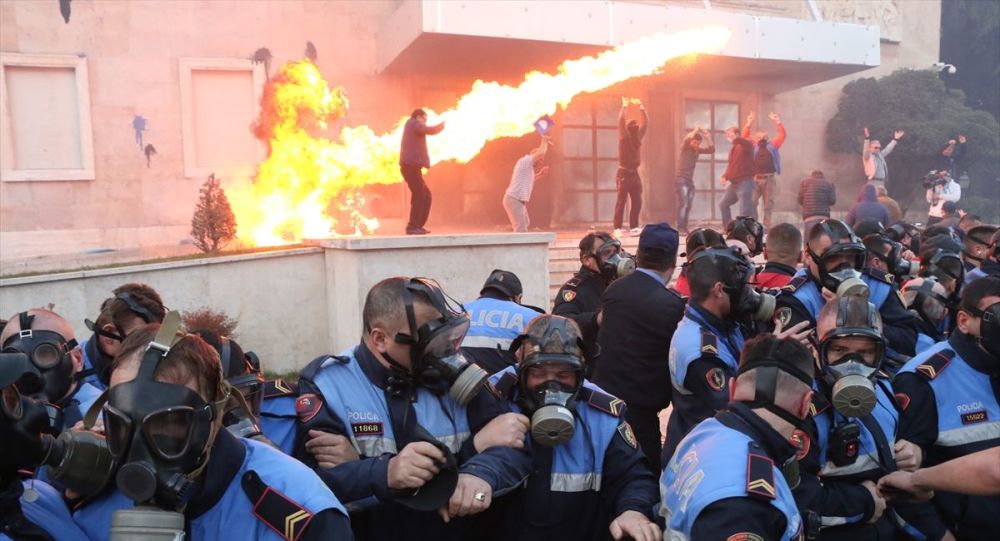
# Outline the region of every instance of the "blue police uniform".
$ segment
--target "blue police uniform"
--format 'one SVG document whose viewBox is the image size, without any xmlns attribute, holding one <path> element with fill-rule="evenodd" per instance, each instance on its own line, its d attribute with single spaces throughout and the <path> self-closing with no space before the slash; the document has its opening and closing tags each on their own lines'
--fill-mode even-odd
<svg viewBox="0 0 1000 541">
<path fill-rule="evenodd" d="M 777 465 L 795 457 L 795 448 L 742 403 L 732 403 L 715 417 L 705 420 L 693 429 L 680 443 L 660 479 L 661 504 L 660 513 L 666 520 L 665 541 L 703 540 L 775 540 L 788 541 L 802 539 L 802 521 L 790 488 Z"/>
<path fill-rule="evenodd" d="M 671 340 L 669 352 L 669 366 L 671 382 L 674 390 L 672 398 L 673 410 L 667 425 L 667 434 L 660 463 L 666 464 L 671 458 L 678 443 L 696 424 L 712 416 L 728 402 L 728 381 L 736 374 L 744 338 L 738 326 L 734 323 L 721 320 L 693 301 L 688 307 Z"/>
<path fill-rule="evenodd" d="M 200 494 L 195 495 L 185 511 L 187 538 L 194 540 L 234 539 L 239 540 L 259 540 L 352 539 L 346 511 L 337 498 L 312 471 L 297 461 L 266 444 L 246 439 L 239 439 L 225 431 L 220 431 Z M 111 490 L 73 513 L 73 519 L 93 541 L 108 540 L 114 511 L 133 508 L 133 502 L 118 490 Z M 234 459 L 222 465 L 216 456 L 221 445 L 224 457 Z M 211 492 L 211 497 L 202 497 Z"/>
<path fill-rule="evenodd" d="M 506 536 L 513 540 L 574 540 L 587 538 L 596 532 L 605 532 L 611 520 L 628 510 L 638 511 L 654 521 L 653 509 L 658 499 L 656 480 L 643 462 L 644 458 L 630 426 L 623 419 L 625 404 L 586 380 L 576 401 L 574 435 L 567 443 L 554 447 L 535 445 L 533 449 L 533 472 L 506 519 Z M 510 367 L 490 378 L 493 388 L 501 399 L 507 401 L 513 411 L 522 412 L 516 403 L 519 395 L 516 367 Z"/>
<path fill-rule="evenodd" d="M 870 292 L 869 301 L 878 309 L 884 324 L 884 333 L 888 348 L 904 355 L 913 355 L 917 336 L 916 318 L 903 304 L 895 284 L 893 275 L 872 269 L 866 269 L 860 278 L 868 285 Z M 789 284 L 781 288 L 781 293 L 777 296 L 775 317 L 787 328 L 804 320 L 815 326 L 817 316 L 826 302 L 817 283 L 812 277 L 808 268 L 803 268 L 796 273 Z"/>
<path fill-rule="evenodd" d="M 514 363 L 513 355 L 507 351 L 515 338 L 524 332 L 531 320 L 540 315 L 537 311 L 514 302 L 492 296 L 484 296 L 472 302 L 464 305 L 471 322 L 469 329 L 461 345 L 463 351 L 479 365 L 490 373 L 495 373 Z"/>
<path fill-rule="evenodd" d="M 827 385 L 820 383 L 811 408 L 811 421 L 806 421 L 811 433 L 804 439 L 806 448 L 800 464 L 804 473 L 802 485 L 794 491 L 801 506 L 815 512 L 820 520 L 820 539 L 861 541 L 895 538 L 901 528 L 912 539 L 926 539 L 919 526 L 923 506 L 908 504 L 893 504 L 874 525 L 868 523 L 875 509 L 869 491 L 859 483 L 866 481 L 876 482 L 883 475 L 896 470 L 894 451 L 899 414 L 888 375 L 880 372 L 875 381 L 876 405 L 868 418 L 846 418 L 834 409 L 827 400 Z M 859 429 L 858 438 L 832 445 L 839 429 L 853 422 Z"/>
<path fill-rule="evenodd" d="M 295 404 L 298 390 L 296 382 L 289 382 L 282 379 L 277 379 L 265 382 L 264 391 L 260 409 L 259 424 L 264 435 L 286 454 L 291 455 L 294 450 L 297 417 L 295 409 Z"/>
<path fill-rule="evenodd" d="M 406 417 L 451 451 L 457 459 L 459 472 L 473 475 L 487 482 L 496 498 L 516 488 L 530 474 L 531 458 L 529 451 L 496 446 L 477 454 L 473 441 L 474 434 L 497 415 L 510 410 L 490 392 L 480 392 L 465 408 L 449 397 L 415 385 L 407 390 L 414 394 L 408 408 L 396 390 L 407 383 L 396 380 L 364 345 L 360 345 L 337 356 L 325 356 L 312 361 L 301 373 L 297 411 L 299 419 L 295 456 L 314 469 L 345 503 L 352 512 L 369 510 L 364 516 L 354 515 L 357 536 L 378 539 L 418 539 L 463 538 L 467 520 L 456 519 L 445 525 L 436 514 L 413 511 L 396 503 L 388 487 L 388 462 L 404 445 L 396 442 L 420 441 L 399 418 Z M 310 428 L 346 436 L 361 458 L 329 469 L 320 468 L 304 447 Z M 391 409 L 407 408 L 405 413 L 397 410 L 395 419 Z"/>
<path fill-rule="evenodd" d="M 101 381 L 101 372 L 109 369 L 110 365 L 113 360 L 98 349 L 98 343 L 99 339 L 96 334 L 80 344 L 83 360 L 84 370 L 88 375 L 82 380 L 102 391 L 106 389 L 107 385 Z"/>
<path fill-rule="evenodd" d="M 924 466 L 930 466 L 985 449 L 1000 446 L 1000 387 L 997 383 L 998 362 L 978 346 L 972 337 L 957 330 L 947 340 L 936 344 L 912 359 L 900 370 L 894 381 L 897 401 L 901 408 L 899 436 L 922 447 L 924 454 Z M 997 539 L 997 511 L 1000 507 L 1000 496 L 966 496 L 940 491 L 935 494 L 934 502 L 937 513 L 932 513 L 936 529 L 927 533 L 934 539 L 949 528 L 960 540 Z"/>
<path fill-rule="evenodd" d="M 46 483 L 39 480 L 26 480 L 22 482 L 22 490 L 33 492 L 36 497 L 32 501 L 28 501 L 22 492 L 19 501 L 22 517 L 37 529 L 41 529 L 55 541 L 77 541 L 87 539 L 86 535 L 74 522 L 60 492 Z M 0 540 L 7 541 L 11 539 L 5 532 L 5 528 L 0 528 Z M 4 509 L 3 519 L 7 519 L 9 509 Z"/>
<path fill-rule="evenodd" d="M 102 390 L 84 381 L 81 381 L 72 395 L 61 403 L 64 421 L 64 429 L 69 429 L 77 422 L 83 420 L 86 413 L 103 392 Z"/>
</svg>

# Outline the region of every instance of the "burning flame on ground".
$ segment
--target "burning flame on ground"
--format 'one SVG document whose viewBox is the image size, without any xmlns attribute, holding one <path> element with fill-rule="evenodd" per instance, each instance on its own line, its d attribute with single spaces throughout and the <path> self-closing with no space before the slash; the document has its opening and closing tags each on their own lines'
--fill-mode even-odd
<svg viewBox="0 0 1000 541">
<path fill-rule="evenodd" d="M 361 214 L 365 203 L 360 189 L 372 184 L 394 184 L 402 181 L 398 166 L 399 148 L 405 116 L 392 131 L 378 136 L 367 126 L 343 128 L 337 141 L 312 135 L 309 130 L 326 128 L 327 122 L 344 116 L 349 104 L 342 88 L 331 89 L 312 62 L 305 60 L 286 64 L 266 88 L 255 134 L 269 144 L 269 157 L 260 165 L 253 185 L 232 191 L 230 198 L 238 222 L 241 241 L 258 246 L 289 244 L 305 238 L 328 238 L 338 224 L 335 215 L 349 222 L 355 234 L 372 233 L 378 226 L 378 220 Z M 451 108 L 439 114 L 428 110 L 428 124 L 446 121 L 445 131 L 427 139 L 432 163 L 448 160 L 465 163 L 475 157 L 489 141 L 504 137 L 518 137 L 533 131 L 534 120 L 566 108 L 574 96 L 601 90 L 629 79 L 655 74 L 671 59 L 695 54 L 718 52 L 728 40 L 731 32 L 722 27 L 708 27 L 671 34 L 654 34 L 595 55 L 566 61 L 553 74 L 531 71 L 517 87 L 480 81 Z"/>
</svg>

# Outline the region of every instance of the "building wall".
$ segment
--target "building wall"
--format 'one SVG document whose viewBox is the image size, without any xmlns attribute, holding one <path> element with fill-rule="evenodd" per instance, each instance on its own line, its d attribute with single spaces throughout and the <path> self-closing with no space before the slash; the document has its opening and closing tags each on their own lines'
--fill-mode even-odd
<svg viewBox="0 0 1000 541">
<path fill-rule="evenodd" d="M 0 3 L 0 51 L 6 53 L 56 55 L 85 60 L 92 128 L 81 140 L 92 139 L 93 169 L 92 180 L 12 181 L 6 174 L 0 184 L 0 259 L 102 247 L 116 248 L 153 243 L 174 243 L 186 237 L 198 189 L 209 172 L 217 173 L 226 187 L 248 182 L 252 169 L 232 163 L 262 152 L 248 136 L 248 93 L 259 92 L 263 67 L 248 60 L 263 47 L 271 52 L 270 75 L 287 61 L 302 58 L 307 39 L 318 49 L 318 66 L 331 84 L 346 87 L 351 109 L 346 122 L 385 130 L 415 106 L 446 107 L 472 83 L 460 74 L 430 77 L 413 74 L 376 73 L 377 31 L 400 2 L 354 2 L 205 0 L 184 2 L 99 0 L 72 3 L 69 23 L 64 22 L 55 3 L 26 0 L 10 0 Z M 712 92 L 756 110 L 761 120 L 770 109 L 781 113 L 791 134 L 783 152 L 783 184 L 797 185 L 799 177 L 818 166 L 851 187 L 860 177 L 855 157 L 830 156 L 823 140 L 826 122 L 834 112 L 840 89 L 852 76 L 770 96 L 748 83 Z M 940 0 L 861 2 L 833 0 L 817 2 L 827 19 L 883 25 L 882 66 L 856 76 L 881 76 L 901 67 L 924 68 L 938 59 Z M 463 166 L 444 164 L 431 171 L 428 179 L 437 184 L 430 226 L 448 218 L 484 228 L 506 223 L 498 202 L 514 160 L 534 143 L 526 139 L 486 149 L 483 157 Z M 680 86 L 657 87 L 653 81 L 627 83 L 605 95 L 626 91 L 647 101 L 654 119 L 644 156 L 646 201 L 643 220 L 672 218 L 674 202 L 672 176 L 678 138 L 683 126 L 683 99 L 705 92 Z M 806 2 L 756 0 L 750 3 L 715 1 L 712 9 L 795 18 L 810 18 Z M 555 179 L 539 190 L 532 214 L 538 224 L 559 223 L 562 180 Z M 401 184 L 380 188 L 379 215 L 395 219 L 403 215 L 405 191 Z M 794 210 L 794 190 L 779 190 L 778 210 Z M 133 123 L 138 116 L 145 120 L 142 145 L 138 144 Z M 148 159 L 142 148 L 149 143 L 157 152 Z M 238 100 L 222 98 L 240 88 Z M 496 206 L 488 213 L 480 208 L 485 202 Z M 330 126 L 327 135 L 334 135 L 342 124 Z M 14 130 L 35 130 L 21 122 Z M 193 98 L 181 88 L 196 88 Z M 228 126 L 219 119 L 238 118 Z M 67 138 L 59 149 L 77 140 Z"/>
</svg>

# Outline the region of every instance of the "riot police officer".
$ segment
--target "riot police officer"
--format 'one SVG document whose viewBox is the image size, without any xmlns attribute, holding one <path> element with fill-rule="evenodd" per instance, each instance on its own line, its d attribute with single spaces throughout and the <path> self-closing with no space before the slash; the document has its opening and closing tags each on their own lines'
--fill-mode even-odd
<svg viewBox="0 0 1000 541">
<path fill-rule="evenodd" d="M 119 466 L 115 482 L 117 490 L 109 491 L 76 511 L 73 518 L 91 539 L 107 539 L 118 510 L 128 510 L 134 505 L 151 506 L 166 512 L 183 513 L 184 528 L 191 539 L 351 539 L 347 512 L 329 489 L 307 467 L 266 444 L 235 436 L 222 428 L 224 408 L 234 390 L 223 380 L 218 354 L 199 337 L 181 332 L 177 312 L 168 313 L 162 326 L 153 324 L 135 329 L 122 344 L 112 370 L 107 402 L 102 411 L 109 452 Z"/>
<path fill-rule="evenodd" d="M 492 271 L 482 288 L 479 299 L 464 305 L 470 317 L 470 326 L 461 346 L 464 353 L 491 375 L 516 363 L 509 351 L 511 342 L 524 331 L 530 321 L 540 314 L 537 310 L 520 304 L 523 289 L 519 278 L 513 272 L 497 269 Z"/>
<path fill-rule="evenodd" d="M 892 274 L 866 268 L 866 248 L 847 224 L 839 220 L 825 219 L 814 226 L 809 233 L 804 256 L 806 266 L 798 271 L 789 284 L 783 288 L 777 299 L 776 320 L 780 320 L 786 328 L 805 320 L 814 328 L 816 319 L 827 298 L 835 296 L 858 295 L 867 297 L 878 309 L 883 321 L 887 347 L 899 354 L 913 355 L 917 332 L 914 316 L 901 304 Z"/>
<path fill-rule="evenodd" d="M 751 258 L 755 257 L 763 252 L 765 247 L 765 235 L 764 226 L 752 217 L 746 216 L 739 216 L 726 225 L 725 235 L 727 240 L 737 240 L 743 243 L 748 249 L 747 254 Z"/>
<path fill-rule="evenodd" d="M 643 456 L 630 426 L 623 418 L 624 403 L 585 380 L 580 331 L 574 321 L 558 316 L 545 315 L 535 318 L 512 348 L 516 353 L 518 364 L 492 376 L 496 390 L 514 411 L 530 415 L 533 446 L 533 473 L 508 513 L 506 537 L 512 540 L 572 540 L 583 539 L 608 528 L 614 539 L 659 540 L 662 532 L 653 522 L 653 508 L 658 499 L 655 477 L 643 465 Z M 611 510 L 610 518 L 604 510 Z"/>
<path fill-rule="evenodd" d="M 552 313 L 573 319 L 581 329 L 587 348 L 585 352 L 589 360 L 593 360 L 600 321 L 601 296 L 609 283 L 619 277 L 626 275 L 635 268 L 634 261 L 622 249 L 620 242 L 605 232 L 593 232 L 586 235 L 579 243 L 581 266 L 580 270 L 560 288 L 556 296 Z"/>
<path fill-rule="evenodd" d="M 24 395 L 32 396 L 49 405 L 51 433 L 56 434 L 71 427 L 79 421 L 102 392 L 80 378 L 82 367 L 81 351 L 74 337 L 72 328 L 67 321 L 53 311 L 38 308 L 19 313 L 9 321 L 0 334 L 0 341 L 4 352 L 18 352 L 26 354 L 41 377 L 19 381 L 20 390 Z"/>
<path fill-rule="evenodd" d="M 905 306 L 917 316 L 918 331 L 917 344 L 917 351 L 923 351 L 946 338 L 947 325 L 950 319 L 951 303 L 947 298 L 948 294 L 944 286 L 939 283 L 936 277 L 931 276 L 924 278 L 915 278 L 906 282 L 901 289 L 901 295 Z"/>
<path fill-rule="evenodd" d="M 846 296 L 828 301 L 819 314 L 817 332 L 819 338 L 818 357 L 819 365 L 810 419 L 806 421 L 806 434 L 796 434 L 795 441 L 801 445 L 799 452 L 803 481 L 794 494 L 800 505 L 815 512 L 822 526 L 817 539 L 832 540 L 867 540 L 892 539 L 903 533 L 897 531 L 898 525 L 919 538 L 923 538 L 918 525 L 922 513 L 918 507 L 901 504 L 887 510 L 884 498 L 875 488 L 880 476 L 898 469 L 912 471 L 917 469 L 920 451 L 912 442 L 896 439 L 898 412 L 888 374 L 881 370 L 885 353 L 881 319 L 873 304 L 858 296 Z"/>
<path fill-rule="evenodd" d="M 972 281 L 964 288 L 956 317 L 957 325 L 947 341 L 939 342 L 911 359 L 899 372 L 894 380 L 897 401 L 900 407 L 899 436 L 920 445 L 924 455 L 923 465 L 930 466 L 984 449 L 1000 447 L 1000 432 L 997 428 L 1000 418 L 1000 303 L 1000 277 L 986 277 Z M 928 513 L 935 529 L 925 532 L 933 539 L 938 539 L 983 540 L 996 538 L 996 513 L 1000 506 L 1000 496 L 965 496 L 939 491 L 935 496 L 933 509 Z"/>
<path fill-rule="evenodd" d="M 661 503 L 660 514 L 665 518 L 667 530 L 663 539 L 758 540 L 793 541 L 801 538 L 804 526 L 791 491 L 798 483 L 798 466 L 795 447 L 789 441 L 809 412 L 814 365 L 811 353 L 803 344 L 791 339 L 779 339 L 771 335 L 760 335 L 747 342 L 742 354 L 739 370 L 730 392 L 732 401 L 715 416 L 700 423 L 681 441 L 660 478 Z"/>
<path fill-rule="evenodd" d="M 673 410 L 667 425 L 667 435 L 661 458 L 663 464 L 669 460 L 682 437 L 698 423 L 710 417 L 728 402 L 728 382 L 736 372 L 744 339 L 739 322 L 744 319 L 768 320 L 774 307 L 774 297 L 755 291 L 750 283 L 755 271 L 744 255 L 736 248 L 703 247 L 691 254 L 685 266 L 691 291 L 685 314 L 672 337 L 668 357 L 672 394 Z"/>
<path fill-rule="evenodd" d="M 395 277 L 379 281 L 368 293 L 363 310 L 363 342 L 337 356 L 322 356 L 301 371 L 297 408 L 299 423 L 295 455 L 313 468 L 349 506 L 356 535 L 363 539 L 467 539 L 470 519 L 459 519 L 488 510 L 493 498 L 517 487 L 530 473 L 531 456 L 523 447 L 528 422 L 519 419 L 492 393 L 482 391 L 488 374 L 463 356 L 458 347 L 469 326 L 468 316 L 432 279 Z M 318 430 L 350 440 L 351 453 L 332 463 L 333 467 L 322 467 L 310 444 Z"/>
</svg>

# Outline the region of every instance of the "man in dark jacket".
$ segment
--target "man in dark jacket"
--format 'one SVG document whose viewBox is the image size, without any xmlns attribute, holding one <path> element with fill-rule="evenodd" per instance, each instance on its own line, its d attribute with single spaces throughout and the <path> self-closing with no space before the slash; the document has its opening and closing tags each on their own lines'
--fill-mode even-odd
<svg viewBox="0 0 1000 541">
<path fill-rule="evenodd" d="M 423 168 L 430 169 L 430 161 L 426 143 L 426 135 L 433 135 L 441 132 L 444 128 L 444 122 L 431 126 L 426 125 L 427 115 L 423 109 L 416 109 L 411 114 L 410 118 L 406 123 L 403 131 L 399 161 L 401 173 L 411 192 L 411 204 L 409 220 L 406 229 L 406 234 L 411 235 L 429 234 L 429 230 L 423 229 L 429 215 L 431 203 L 431 193 L 423 178 Z"/>
<path fill-rule="evenodd" d="M 689 213 L 694 199 L 695 189 L 693 179 L 694 171 L 699 155 L 704 154 L 712 155 L 715 151 L 715 145 L 708 130 L 704 130 L 699 126 L 686 136 L 681 145 L 676 175 L 676 189 L 678 201 L 678 214 L 677 219 L 678 229 L 681 234 L 687 235 L 688 219 Z"/>
<path fill-rule="evenodd" d="M 628 407 L 625 418 L 633 428 L 651 471 L 660 473 L 660 435 L 658 413 L 669 405 L 671 396 L 668 360 L 670 342 L 677 324 L 683 316 L 685 303 L 679 293 L 666 287 L 675 270 L 678 247 L 678 233 L 667 223 L 646 225 L 640 236 L 636 271 L 611 284 L 602 295 L 602 325 L 599 332 L 601 355 L 593 380 L 606 391 L 624 400 Z"/>
<path fill-rule="evenodd" d="M 753 203 L 755 165 L 753 152 L 754 144 L 748 139 L 740 136 L 740 129 L 734 125 L 726 130 L 726 138 L 733 145 L 730 151 L 727 168 L 721 178 L 722 184 L 729 183 L 722 199 L 719 204 L 723 224 L 727 224 L 732 220 L 731 207 L 738 200 L 740 204 L 738 215 L 756 217 L 756 210 Z M 752 111 L 747 117 L 746 126 L 751 125 L 753 120 Z"/>
<path fill-rule="evenodd" d="M 813 170 L 810 176 L 801 181 L 798 196 L 798 202 L 800 206 L 804 223 L 803 237 L 808 237 L 810 231 L 813 226 L 821 221 L 830 217 L 831 208 L 836 202 L 836 188 L 832 183 L 825 179 L 823 172 L 819 170 Z"/>
<path fill-rule="evenodd" d="M 640 163 L 640 152 L 642 140 L 648 126 L 648 116 L 644 107 L 640 102 L 638 105 L 642 121 L 631 120 L 626 123 L 626 110 L 629 100 L 623 97 L 621 110 L 618 117 L 619 139 L 619 166 L 616 174 L 617 196 L 614 211 L 614 225 L 616 232 L 622 229 L 626 201 L 630 199 L 629 223 L 630 233 L 634 235 L 638 233 L 638 223 L 642 202 L 642 186 L 638 171 Z"/>
<path fill-rule="evenodd" d="M 861 197 L 849 211 L 845 220 L 846 223 L 853 228 L 859 223 L 870 220 L 877 221 L 883 224 L 889 223 L 889 213 L 885 206 L 878 202 L 875 186 L 871 184 L 867 184 L 862 187 Z"/>
</svg>

